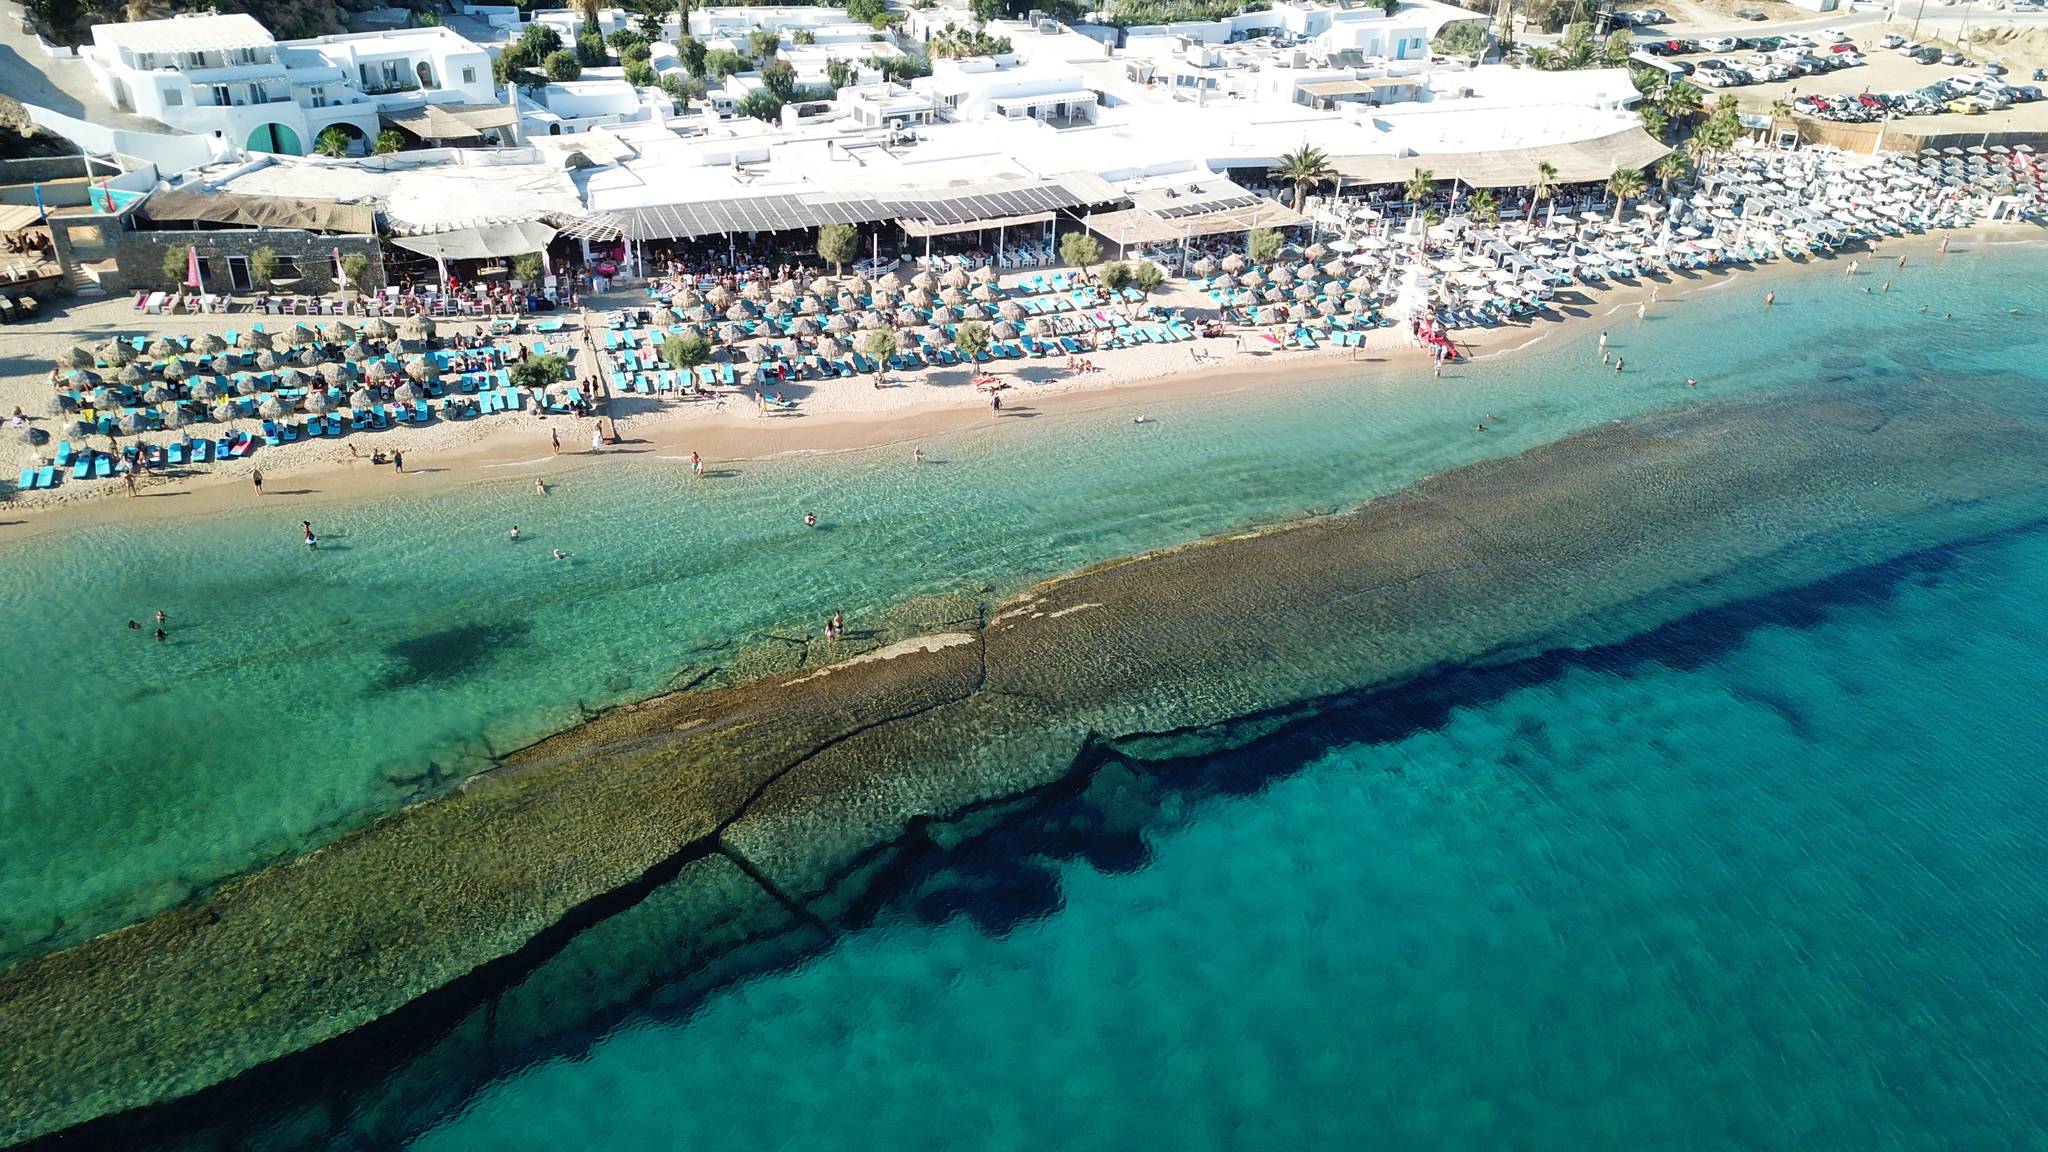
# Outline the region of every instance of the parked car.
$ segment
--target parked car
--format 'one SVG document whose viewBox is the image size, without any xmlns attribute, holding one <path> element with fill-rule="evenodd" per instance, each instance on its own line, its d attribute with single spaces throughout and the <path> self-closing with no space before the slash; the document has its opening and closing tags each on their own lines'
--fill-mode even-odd
<svg viewBox="0 0 2048 1152">
<path fill-rule="evenodd" d="M 1966 96 L 1950 102 L 1947 106 L 1947 111 L 1970 115 L 1977 115 L 1982 114 L 1987 110 L 1985 104 L 1973 96 Z"/>
<path fill-rule="evenodd" d="M 1737 45 L 1735 39 L 1730 37 L 1702 38 L 1698 43 L 1699 51 L 1714 53 L 1733 51 Z"/>
<path fill-rule="evenodd" d="M 1731 75 L 1725 71 L 1717 69 L 1700 69 L 1693 78 L 1694 82 L 1708 88 L 1721 88 L 1735 86 L 1735 81 Z"/>
<path fill-rule="evenodd" d="M 1943 64 L 1954 66 L 1966 63 L 1966 58 L 1959 53 L 1951 51 L 1940 54 L 1940 59 Z"/>
<path fill-rule="evenodd" d="M 1912 58 L 1924 65 L 1939 63 L 1943 55 L 1939 49 L 1931 47 L 1924 47 L 1912 54 Z"/>
<path fill-rule="evenodd" d="M 1895 34 L 1882 37 L 1879 41 L 1879 47 L 1887 49 L 1898 49 L 1907 43 L 1906 39 Z"/>
<path fill-rule="evenodd" d="M 2004 76 L 2008 70 L 2000 61 L 1994 59 L 1985 61 L 1984 68 L 1985 74 L 1992 76 Z"/>
<path fill-rule="evenodd" d="M 1824 28 L 1813 34 L 1821 43 L 1839 43 L 1851 39 L 1848 35 L 1836 29 L 1830 28 Z"/>
<path fill-rule="evenodd" d="M 1858 51 L 1857 46 L 1852 42 L 1843 41 L 1835 43 L 1829 46 L 1829 51 L 1834 54 L 1853 53 Z"/>
</svg>

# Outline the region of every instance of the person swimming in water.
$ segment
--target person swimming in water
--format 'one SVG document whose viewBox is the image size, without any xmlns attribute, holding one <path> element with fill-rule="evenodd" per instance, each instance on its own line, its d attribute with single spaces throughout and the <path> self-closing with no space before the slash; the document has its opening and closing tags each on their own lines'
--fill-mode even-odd
<svg viewBox="0 0 2048 1152">
<path fill-rule="evenodd" d="M 516 524 L 511 526 L 507 537 L 512 540 L 518 540 L 520 537 L 520 530 Z"/>
<path fill-rule="evenodd" d="M 142 626 L 140 623 L 131 619 L 127 624 L 128 629 L 133 630 L 141 630 Z"/>
<path fill-rule="evenodd" d="M 167 631 L 163 628 L 159 627 L 153 632 L 154 638 L 157 642 L 162 643 L 167 640 Z"/>
<path fill-rule="evenodd" d="M 921 463 L 925 460 L 925 455 L 921 446 L 916 446 L 913 452 L 913 459 L 914 463 Z"/>
<path fill-rule="evenodd" d="M 817 523 L 817 519 L 814 513 L 806 512 L 804 518 L 804 522 L 807 527 L 815 527 Z"/>
<path fill-rule="evenodd" d="M 310 521 L 301 521 L 303 541 L 309 548 L 317 548 L 317 538 L 310 525 Z"/>
<path fill-rule="evenodd" d="M 554 549 L 552 553 L 552 559 L 559 561 L 567 559 L 565 552 L 559 549 Z"/>
<path fill-rule="evenodd" d="M 161 610 L 157 610 L 154 615 L 155 621 L 160 626 L 167 623 L 167 614 Z"/>
</svg>

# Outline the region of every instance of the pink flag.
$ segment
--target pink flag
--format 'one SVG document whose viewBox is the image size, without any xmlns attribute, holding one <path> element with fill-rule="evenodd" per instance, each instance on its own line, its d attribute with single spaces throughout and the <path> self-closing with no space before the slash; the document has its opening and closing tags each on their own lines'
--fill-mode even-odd
<svg viewBox="0 0 2048 1152">
<path fill-rule="evenodd" d="M 540 253 L 543 265 L 544 275 L 548 277 L 553 277 L 551 261 L 547 250 L 544 246 Z"/>
<path fill-rule="evenodd" d="M 188 272 L 185 284 L 196 289 L 203 289 L 203 283 L 200 271 L 199 259 L 196 253 L 196 246 L 188 246 Z"/>
<path fill-rule="evenodd" d="M 346 271 L 337 246 L 332 250 L 337 274 L 337 293 L 345 293 L 348 289 L 348 283 Z"/>
</svg>

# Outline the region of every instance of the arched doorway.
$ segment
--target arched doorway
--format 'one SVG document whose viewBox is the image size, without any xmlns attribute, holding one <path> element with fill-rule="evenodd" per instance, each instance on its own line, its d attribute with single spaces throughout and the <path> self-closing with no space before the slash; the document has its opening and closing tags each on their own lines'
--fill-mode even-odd
<svg viewBox="0 0 2048 1152">
<path fill-rule="evenodd" d="M 416 70 L 421 90 L 430 90 L 436 88 L 432 72 L 427 61 L 422 61 L 417 64 Z"/>
<path fill-rule="evenodd" d="M 303 146 L 296 131 L 289 126 L 273 123 L 266 123 L 253 130 L 248 138 L 247 147 L 249 151 L 287 155 L 303 155 Z"/>
<path fill-rule="evenodd" d="M 329 132 L 338 132 L 346 144 L 345 155 L 367 155 L 370 151 L 370 141 L 366 130 L 357 124 L 346 121 L 338 121 L 321 131 L 320 136 L 316 136 L 315 143 L 316 150 L 323 146 L 321 139 Z"/>
</svg>

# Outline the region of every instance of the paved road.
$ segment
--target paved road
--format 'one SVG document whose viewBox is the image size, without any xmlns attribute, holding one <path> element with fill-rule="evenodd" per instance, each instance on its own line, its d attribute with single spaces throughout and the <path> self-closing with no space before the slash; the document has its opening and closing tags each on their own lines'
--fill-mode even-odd
<svg viewBox="0 0 2048 1152">
<path fill-rule="evenodd" d="M 163 124 L 148 118 L 117 112 L 100 96 L 82 60 L 46 56 L 33 36 L 23 31 L 23 14 L 20 4 L 7 0 L 0 2 L 0 92 L 24 103 L 42 106 L 63 114 L 112 127 L 157 132 L 170 131 Z"/>
</svg>

